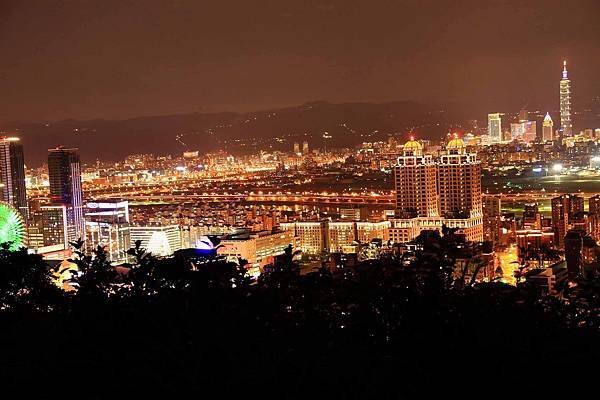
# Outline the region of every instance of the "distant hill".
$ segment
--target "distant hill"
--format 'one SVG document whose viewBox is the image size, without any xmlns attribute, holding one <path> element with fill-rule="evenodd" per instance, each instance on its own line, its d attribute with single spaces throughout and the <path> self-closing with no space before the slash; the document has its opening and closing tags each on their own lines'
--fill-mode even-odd
<svg viewBox="0 0 600 400">
<path fill-rule="evenodd" d="M 391 134 L 405 134 L 412 130 L 421 137 L 436 139 L 449 130 L 459 127 L 468 116 L 458 107 L 448 109 L 406 101 L 382 103 L 350 103 L 334 104 L 326 102 L 313 102 L 294 107 L 244 113 L 197 113 L 144 117 L 122 120 L 67 120 L 51 123 L 10 123 L 1 128 L 7 132 L 14 132 L 22 138 L 25 148 L 26 162 L 31 166 L 39 165 L 45 161 L 46 149 L 58 146 L 79 147 L 83 162 L 92 162 L 96 160 L 117 160 L 133 153 L 178 154 L 186 150 L 198 150 L 205 152 L 221 148 L 227 149 L 235 154 L 262 149 L 291 149 L 294 141 L 308 140 L 312 148 L 326 146 L 332 147 L 351 146 L 367 141 L 384 140 Z M 331 137 L 325 144 L 324 132 L 328 132 Z"/>
</svg>

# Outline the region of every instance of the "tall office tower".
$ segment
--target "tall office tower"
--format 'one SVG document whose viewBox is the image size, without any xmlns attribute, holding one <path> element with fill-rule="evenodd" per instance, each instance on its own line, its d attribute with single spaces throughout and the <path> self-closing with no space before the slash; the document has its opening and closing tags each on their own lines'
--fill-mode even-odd
<svg viewBox="0 0 600 400">
<path fill-rule="evenodd" d="M 542 138 L 543 142 L 553 141 L 554 139 L 553 128 L 553 121 L 548 112 L 545 117 L 544 117 L 542 129 Z"/>
<path fill-rule="evenodd" d="M 2 137 L 0 140 L 0 200 L 10 204 L 19 210 L 25 221 L 28 219 L 28 210 L 26 194 L 25 177 L 23 148 L 19 138 L 13 137 Z"/>
<path fill-rule="evenodd" d="M 568 74 L 566 66 L 566 61 L 564 61 L 563 66 L 562 78 L 560 82 L 560 108 L 561 128 L 563 137 L 572 136 L 572 130 L 573 126 L 572 121 L 572 113 L 571 109 L 572 105 L 572 99 L 571 82 L 568 77 Z"/>
<path fill-rule="evenodd" d="M 519 117 L 519 122 L 525 122 L 529 120 L 529 115 L 527 110 L 523 109 L 519 111 L 518 119 Z"/>
<path fill-rule="evenodd" d="M 591 235 L 596 241 L 600 240 L 600 195 L 595 195 L 589 198 L 589 231 Z"/>
<path fill-rule="evenodd" d="M 482 216 L 481 164 L 475 153 L 467 153 L 465 144 L 462 139 L 456 138 L 448 143 L 446 147 L 446 154 L 441 155 L 438 165 L 438 182 L 440 201 L 440 214 L 446 218 L 469 218 Z"/>
<path fill-rule="evenodd" d="M 488 114 L 488 132 L 489 138 L 491 143 L 498 143 L 502 141 L 502 134 L 501 117 L 501 113 L 495 113 L 491 114 Z"/>
<path fill-rule="evenodd" d="M 302 154 L 304 155 L 308 155 L 309 153 L 309 145 L 307 141 L 304 141 L 302 145 Z"/>
<path fill-rule="evenodd" d="M 300 154 L 300 144 L 298 142 L 294 142 L 293 149 L 294 154 L 296 155 Z"/>
<path fill-rule="evenodd" d="M 483 233 L 484 241 L 492 242 L 494 245 L 498 243 L 500 238 L 501 201 L 500 196 L 488 195 L 484 195 L 482 203 L 483 223 Z"/>
<path fill-rule="evenodd" d="M 90 202 L 86 204 L 85 209 L 86 239 L 86 248 L 89 250 L 94 250 L 99 246 L 104 248 L 110 262 L 125 262 L 128 260 L 127 251 L 131 248 L 129 218 L 129 210 L 127 201 L 112 200 L 106 200 L 99 202 Z"/>
<path fill-rule="evenodd" d="M 60 147 L 55 149 L 49 149 L 48 160 L 48 166 L 50 186 L 50 196 L 53 204 L 61 204 L 67 206 L 67 215 L 68 241 L 85 240 L 85 224 L 83 216 L 81 173 L 79 156 L 76 149 L 68 149 Z"/>
<path fill-rule="evenodd" d="M 583 197 L 566 194 L 551 199 L 552 219 L 552 224 L 554 235 L 554 244 L 560 249 L 564 249 L 564 240 L 566 233 L 570 228 L 570 226 L 577 214 L 584 212 L 584 201 Z"/>
<path fill-rule="evenodd" d="M 436 181 L 436 165 L 431 155 L 423 155 L 423 146 L 412 138 L 403 146 L 403 155 L 397 158 L 397 164 L 394 169 L 395 174 L 396 208 L 397 214 L 403 218 L 407 218 L 419 216 L 424 217 L 431 217 L 439 215 L 437 190 Z"/>
</svg>

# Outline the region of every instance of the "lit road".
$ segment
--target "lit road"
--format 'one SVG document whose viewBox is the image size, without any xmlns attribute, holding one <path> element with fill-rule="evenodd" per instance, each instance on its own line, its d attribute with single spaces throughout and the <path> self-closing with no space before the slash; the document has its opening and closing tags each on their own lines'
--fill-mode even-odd
<svg viewBox="0 0 600 400">
<path fill-rule="evenodd" d="M 516 285 L 516 280 L 514 276 L 514 272 L 517 271 L 519 266 L 517 254 L 517 249 L 516 245 L 512 245 L 505 250 L 496 252 L 497 258 L 498 256 L 499 264 L 503 271 L 503 277 L 501 281 L 512 285 Z"/>
</svg>

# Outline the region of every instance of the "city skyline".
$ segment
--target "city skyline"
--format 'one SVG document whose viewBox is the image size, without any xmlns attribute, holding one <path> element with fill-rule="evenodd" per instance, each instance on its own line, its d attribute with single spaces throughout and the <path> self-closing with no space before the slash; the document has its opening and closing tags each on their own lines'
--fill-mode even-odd
<svg viewBox="0 0 600 400">
<path fill-rule="evenodd" d="M 255 394 L 286 399 L 448 398 L 493 390 L 506 395 L 581 397 L 598 371 L 585 367 L 600 360 L 600 103 L 599 0 L 370 0 L 276 0 L 203 2 L 195 0 L 0 0 L 0 325 L 0 382 L 8 398 L 50 398 L 74 394 L 87 399 L 205 397 L 213 392 L 225 399 Z"/>
<path fill-rule="evenodd" d="M 559 131 L 553 132 L 554 126 L 549 110 L 538 110 L 534 113 L 530 113 L 526 108 L 519 108 L 519 112 L 512 115 L 508 112 L 487 113 L 487 131 L 490 143 L 498 143 L 517 138 L 523 139 L 529 143 L 540 138 L 552 140 L 558 134 L 561 138 L 574 136 L 574 129 L 590 128 L 600 121 L 600 97 L 596 98 L 595 103 L 590 108 L 578 113 L 573 107 L 573 94 L 567 68 L 567 61 L 564 60 L 556 104 L 559 106 L 551 112 L 560 118 Z M 469 128 L 463 124 L 473 120 L 464 118 L 467 114 L 463 114 L 461 118 L 452 117 L 447 122 L 449 130 L 459 131 L 463 134 L 474 133 Z M 86 143 L 88 138 L 81 137 L 79 133 L 80 128 L 72 128 L 71 137 L 65 137 L 67 142 L 79 146 L 79 143 Z M 194 151 L 195 149 L 185 142 L 185 136 L 191 133 L 176 134 L 173 141 L 189 150 Z M 81 131 L 84 135 L 95 135 L 96 129 L 77 124 L 76 121 L 65 121 L 76 126 L 82 126 Z M 419 129 L 429 140 L 436 136 L 424 126 Z M 327 146 L 325 138 L 332 140 L 333 136 L 326 130 L 323 134 L 323 145 Z M 26 135 L 36 130 L 32 125 L 26 125 Z M 305 139 L 302 143 L 302 153 L 307 154 L 307 143 Z M 414 135 L 413 127 L 404 129 L 406 135 Z M 214 135 L 213 128 L 208 128 L 202 133 Z M 268 110 L 266 117 L 276 116 L 277 112 Z M 395 126 L 388 134 L 398 135 L 398 130 Z M 308 104 L 297 109 L 304 108 L 308 110 L 313 108 L 313 104 Z M 51 124 L 38 125 L 38 129 L 49 128 Z M 309 132 L 309 136 L 313 141 L 315 132 Z M 221 123 L 215 126 L 222 129 L 226 124 Z M 83 146 L 84 151 L 90 151 L 92 147 Z M 509 115 L 508 120 L 504 119 L 505 125 L 501 124 L 505 115 Z M 356 103 L 356 107 L 365 107 L 365 104 Z M 273 137 L 276 142 L 283 143 L 279 138 Z M 198 132 L 191 132 L 192 136 L 197 136 Z M 39 159 L 39 154 L 35 153 L 35 159 Z M 104 143 L 102 144 L 111 148 L 110 144 Z M 441 135 L 438 124 L 437 133 Z M 506 126 L 510 124 L 510 133 Z M 356 134 L 356 130 L 351 130 L 352 134 Z M 202 138 L 194 140 L 204 142 Z M 98 152 L 94 157 L 99 159 Z M 135 142 L 139 138 L 131 138 Z M 257 120 L 256 115 L 251 119 Z M 299 146 L 301 142 L 294 142 Z M 248 121 L 242 121 L 242 125 Z M 123 138 L 125 144 L 127 139 Z M 321 103 L 314 103 L 321 106 Z M 185 115 L 180 116 L 185 119 Z M 264 116 L 259 113 L 257 115 Z"/>
</svg>

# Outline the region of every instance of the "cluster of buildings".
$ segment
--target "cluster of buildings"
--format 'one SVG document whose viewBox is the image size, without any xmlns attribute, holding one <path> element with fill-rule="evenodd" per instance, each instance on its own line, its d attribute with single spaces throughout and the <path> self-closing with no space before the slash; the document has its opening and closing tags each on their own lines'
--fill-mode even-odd
<svg viewBox="0 0 600 400">
<path fill-rule="evenodd" d="M 502 173 L 507 168 L 542 170 L 558 165 L 600 164 L 600 130 L 587 129 L 577 135 L 573 134 L 570 82 L 565 63 L 560 84 L 560 126 L 556 131 L 550 114 L 529 113 L 523 109 L 504 126 L 502 113 L 488 114 L 487 134 L 450 135 L 438 143 L 411 138 L 404 145 L 391 135 L 386 142 L 363 143 L 356 149 L 342 149 L 322 153 L 318 150 L 310 150 L 308 141 L 294 142 L 290 152 L 274 151 L 235 157 L 224 151 L 201 154 L 197 151 L 185 151 L 181 157 L 142 155 L 131 155 L 121 162 L 111 164 L 97 162 L 94 167 L 83 172 L 77 149 L 57 148 L 48 150 L 48 168 L 29 178 L 32 184 L 30 200 L 26 196 L 23 148 L 18 138 L 0 138 L 0 200 L 17 210 L 27 228 L 24 242 L 31 251 L 50 259 L 64 259 L 71 255 L 73 242 L 83 240 L 87 252 L 103 246 L 113 264 L 130 261 L 127 251 L 137 242 L 154 255 L 167 256 L 182 249 L 211 247 L 215 241 L 206 237 L 218 237 L 221 243 L 214 251 L 232 259 L 245 258 L 252 266 L 263 267 L 290 247 L 316 259 L 323 254 L 352 255 L 373 258 L 383 249 L 415 247 L 414 240 L 424 231 L 444 232 L 450 229 L 463 240 L 461 259 L 488 257 L 489 249 L 466 244 L 488 242 L 498 249 L 516 246 L 520 265 L 548 268 L 564 257 L 572 275 L 595 260 L 600 232 L 600 195 L 590 198 L 587 212 L 582 197 L 570 195 L 559 196 L 551 200 L 552 218 L 541 214 L 536 203 L 526 204 L 521 218 L 502 211 L 500 195 L 482 195 L 482 172 L 489 170 Z M 295 202 L 292 187 L 310 185 L 306 201 L 318 201 L 319 187 L 337 187 L 342 196 L 389 193 L 392 179 L 394 188 L 385 209 L 350 205 L 336 205 L 337 211 L 324 211 L 320 204 L 310 209 L 272 204 L 258 206 L 251 201 L 268 202 L 268 192 Z M 120 197 L 148 202 L 133 205 Z M 197 197 L 193 202 L 184 198 L 190 194 Z M 83 200 L 84 184 L 89 200 Z M 171 199 L 163 203 L 163 194 Z M 363 186 L 349 188 L 358 182 Z"/>
<path fill-rule="evenodd" d="M 547 216 L 541 213 L 537 202 L 525 203 L 523 214 L 519 217 L 511 212 L 501 213 L 501 196 L 493 195 L 484 195 L 483 202 L 484 239 L 494 244 L 496 249 L 505 249 L 510 246 L 516 246 L 518 264 L 527 269 L 547 268 L 564 259 L 570 277 L 575 277 L 582 273 L 586 265 L 597 265 L 600 248 L 597 243 L 600 239 L 600 195 L 591 196 L 588 200 L 588 207 L 586 211 L 584 197 L 571 194 L 563 194 L 550 199 L 551 215 Z"/>
<path fill-rule="evenodd" d="M 563 66 L 562 77 L 560 81 L 560 130 L 554 132 L 554 124 L 548 112 L 544 117 L 542 124 L 542 132 L 541 137 L 538 136 L 537 127 L 537 121 L 529 119 L 528 113 L 525 109 L 520 111 L 516 122 L 510 123 L 510 130 L 502 130 L 502 113 L 493 113 L 488 115 L 488 135 L 482 138 L 483 144 L 494 144 L 516 140 L 522 141 L 526 143 L 532 143 L 538 141 L 544 142 L 557 140 L 559 132 L 565 138 L 571 137 L 573 133 L 572 110 L 572 104 L 571 99 L 572 95 L 571 82 L 568 76 L 566 61 L 564 61 Z"/>
<path fill-rule="evenodd" d="M 84 202 L 81 175 L 81 165 L 77 149 L 57 148 L 48 150 L 48 171 L 49 189 L 47 198 L 27 199 L 26 192 L 23 146 L 17 137 L 0 138 L 1 200 L 10 205 L 19 212 L 26 229 L 22 242 L 31 252 L 42 255 L 47 259 L 65 259 L 72 255 L 72 243 L 82 240 L 87 251 L 94 251 L 99 245 L 107 251 L 108 259 L 115 263 L 126 262 L 128 258 L 127 252 L 135 241 L 141 240 L 144 247 L 154 250 L 156 254 L 165 255 L 181 248 L 179 233 L 179 227 L 165 226 L 158 227 L 148 226 L 130 226 L 129 205 L 127 201 L 115 200 L 93 201 Z"/>
</svg>

